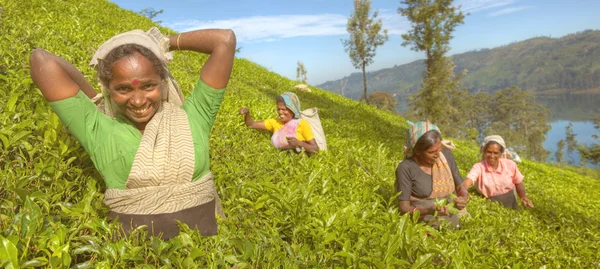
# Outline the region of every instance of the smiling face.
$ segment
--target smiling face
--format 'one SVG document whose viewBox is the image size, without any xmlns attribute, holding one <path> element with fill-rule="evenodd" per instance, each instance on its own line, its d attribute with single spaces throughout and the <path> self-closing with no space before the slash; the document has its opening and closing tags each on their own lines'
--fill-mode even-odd
<svg viewBox="0 0 600 269">
<path fill-rule="evenodd" d="M 284 102 L 277 102 L 277 112 L 280 118 L 281 122 L 285 124 L 294 118 L 294 114 L 291 110 L 286 107 Z"/>
<path fill-rule="evenodd" d="M 122 115 L 131 121 L 142 132 L 145 128 L 146 124 L 150 121 L 161 105 L 161 78 L 153 64 L 144 56 L 137 52 L 116 61 L 112 68 L 112 78 L 109 84 L 110 95 L 121 111 Z"/>
<path fill-rule="evenodd" d="M 438 140 L 437 142 L 425 150 L 421 152 L 417 152 L 416 154 L 419 159 L 419 163 L 426 165 L 434 165 L 436 161 L 441 153 L 442 147 L 441 140 Z"/>
<path fill-rule="evenodd" d="M 495 169 L 498 167 L 499 161 L 503 152 L 502 146 L 498 145 L 500 144 L 491 143 L 486 146 L 486 147 L 483 154 L 484 154 L 484 158 L 488 165 L 489 165 Z"/>
</svg>

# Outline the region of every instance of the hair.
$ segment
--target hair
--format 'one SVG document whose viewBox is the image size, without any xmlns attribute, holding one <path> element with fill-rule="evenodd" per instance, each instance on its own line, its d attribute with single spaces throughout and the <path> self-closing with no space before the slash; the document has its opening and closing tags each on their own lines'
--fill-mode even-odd
<svg viewBox="0 0 600 269">
<path fill-rule="evenodd" d="M 109 84 L 112 79 L 112 69 L 115 62 L 122 58 L 138 53 L 140 54 L 150 61 L 154 66 L 161 79 L 165 79 L 166 75 L 165 66 L 161 62 L 157 56 L 150 50 L 140 45 L 136 44 L 126 44 L 115 48 L 108 53 L 104 59 L 100 60 L 97 66 L 98 76 L 101 82 L 107 89 Z"/>
<path fill-rule="evenodd" d="M 483 147 L 482 153 L 485 154 L 485 153 L 490 145 L 498 145 L 500 148 L 500 152 L 503 153 L 504 153 L 505 149 L 502 145 L 495 141 L 490 141 L 486 143 Z"/>
<path fill-rule="evenodd" d="M 413 152 L 417 153 L 421 153 L 425 151 L 435 144 L 442 140 L 442 138 L 441 133 L 437 130 L 432 130 L 425 132 L 417 141 L 417 142 L 414 147 Z"/>
</svg>

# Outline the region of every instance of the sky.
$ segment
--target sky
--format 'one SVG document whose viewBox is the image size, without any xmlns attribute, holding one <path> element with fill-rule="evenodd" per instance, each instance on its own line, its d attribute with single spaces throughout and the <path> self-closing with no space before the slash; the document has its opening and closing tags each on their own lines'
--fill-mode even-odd
<svg viewBox="0 0 600 269">
<path fill-rule="evenodd" d="M 180 32 L 206 28 L 232 28 L 237 35 L 238 57 L 246 58 L 290 79 L 295 79 L 298 60 L 306 66 L 308 83 L 314 85 L 342 78 L 360 70 L 353 67 L 350 59 L 344 48 L 341 40 L 349 38 L 346 28 L 348 17 L 353 13 L 353 0 L 312 0 L 296 1 L 274 0 L 255 1 L 241 0 L 110 0 L 123 8 L 138 11 L 147 8 L 164 11 L 153 20 L 162 21 L 162 25 Z M 597 14 L 600 9 L 600 0 L 455 0 L 454 4 L 460 7 L 463 12 L 468 13 L 463 24 L 457 27 L 451 44 L 450 55 L 485 48 L 492 48 L 539 36 L 559 37 L 588 29 L 600 29 L 600 19 Z M 389 40 L 382 46 L 377 48 L 374 63 L 367 67 L 367 71 L 373 71 L 407 63 L 424 58 L 424 52 L 416 52 L 402 46 L 401 35 L 412 27 L 406 18 L 397 13 L 401 0 L 372 0 L 371 9 L 378 10 L 384 29 L 388 29 Z"/>
</svg>

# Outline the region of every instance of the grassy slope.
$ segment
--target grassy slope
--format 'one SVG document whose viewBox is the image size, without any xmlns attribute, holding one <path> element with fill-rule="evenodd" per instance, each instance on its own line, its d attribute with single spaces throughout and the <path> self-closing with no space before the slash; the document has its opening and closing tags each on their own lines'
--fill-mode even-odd
<svg viewBox="0 0 600 269">
<path fill-rule="evenodd" d="M 0 24 L 4 33 L 0 41 L 3 58 L 0 64 L 0 137 L 3 147 L 0 156 L 0 209 L 0 259 L 22 265 L 66 266 L 131 267 L 148 263 L 157 266 L 193 267 L 204 266 L 224 267 L 248 265 L 258 267 L 410 267 L 411 262 L 426 267 L 458 267 L 481 268 L 526 265 L 556 267 L 598 267 L 600 218 L 596 213 L 600 208 L 600 181 L 537 163 L 526 162 L 520 165 L 529 195 L 536 205 L 536 209 L 518 212 L 509 211 L 474 195 L 468 207 L 472 217 L 462 220 L 463 230 L 432 232 L 433 237 L 424 236 L 427 227 L 413 224 L 407 217 L 400 217 L 392 202 L 394 171 L 402 156 L 402 145 L 407 126 L 401 118 L 318 89 L 310 93 L 299 93 L 304 108 L 318 106 L 330 150 L 311 158 L 277 151 L 270 146 L 268 134 L 245 128 L 237 111 L 240 106 L 249 106 L 254 117 L 262 120 L 275 115 L 274 97 L 295 84 L 246 60 L 236 60 L 231 81 L 211 136 L 211 165 L 228 218 L 221 221 L 219 236 L 204 239 L 195 232 L 189 231 L 166 243 L 156 239 L 145 241 L 134 237 L 118 241 L 109 240 L 116 230 L 105 220 L 106 208 L 101 204 L 103 184 L 86 155 L 61 126 L 28 77 L 27 55 L 34 47 L 43 47 L 73 62 L 92 80 L 95 74 L 87 65 L 95 47 L 114 34 L 136 28 L 146 29 L 152 25 L 150 21 L 109 3 L 100 1 L 28 1 L 0 0 Z M 184 89 L 191 89 L 203 59 L 192 53 L 176 53 L 172 69 Z M 455 153 L 463 176 L 477 159 L 476 146 L 456 140 L 459 149 Z"/>
</svg>

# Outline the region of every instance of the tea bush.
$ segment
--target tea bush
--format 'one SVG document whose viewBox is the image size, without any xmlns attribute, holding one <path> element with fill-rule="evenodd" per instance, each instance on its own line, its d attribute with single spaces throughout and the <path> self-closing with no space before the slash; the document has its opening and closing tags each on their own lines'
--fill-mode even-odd
<svg viewBox="0 0 600 269">
<path fill-rule="evenodd" d="M 600 181 L 569 171 L 527 161 L 518 166 L 526 177 L 525 183 L 529 196 L 537 207 L 530 210 L 512 211 L 473 195 L 468 206 L 471 216 L 463 219 L 459 231 L 443 228 L 437 231 L 399 215 L 393 190 L 394 172 L 400 159 L 407 126 L 403 118 L 319 89 L 298 93 L 304 108 L 318 107 L 328 141 L 329 151 L 310 157 L 274 150 L 269 142 L 269 134 L 246 128 L 237 112 L 240 106 L 248 106 L 256 119 L 275 117 L 275 96 L 296 84 L 245 59 L 236 59 L 231 80 L 211 135 L 211 165 L 227 218 L 219 220 L 219 235 L 205 238 L 184 226 L 180 235 L 166 242 L 155 237 L 145 240 L 146 229 L 140 228 L 124 239 L 113 240 L 120 230 L 106 219 L 107 209 L 102 202 L 105 185 L 85 152 L 64 128 L 32 82 L 28 73 L 28 56 L 35 47 L 42 47 L 75 64 L 91 82 L 96 74 L 87 66 L 95 48 L 114 34 L 133 29 L 147 29 L 154 24 L 149 20 L 106 1 L 84 0 L 26 1 L 0 0 L 0 86 L 0 208 L 0 268 L 46 267 L 59 268 L 172 268 L 224 267 L 247 268 L 517 268 L 534 267 L 557 268 L 598 268 L 600 252 Z M 205 57 L 194 53 L 176 52 L 171 68 L 185 90 L 192 88 Z M 459 148 L 454 152 L 463 176 L 478 160 L 478 148 L 469 142 L 455 141 Z"/>
</svg>

